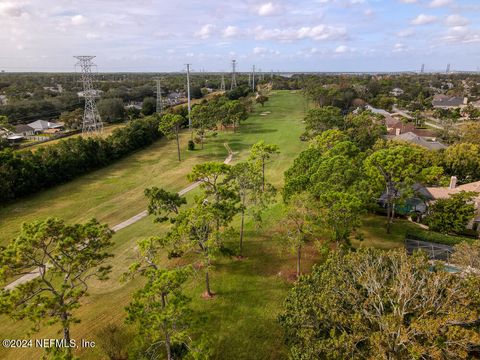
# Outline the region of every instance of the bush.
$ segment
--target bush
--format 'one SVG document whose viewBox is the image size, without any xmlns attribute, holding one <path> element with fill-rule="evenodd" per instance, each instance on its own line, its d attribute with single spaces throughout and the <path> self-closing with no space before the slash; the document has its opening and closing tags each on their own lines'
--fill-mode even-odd
<svg viewBox="0 0 480 360">
<path fill-rule="evenodd" d="M 48 146 L 43 147 L 34 152 L 30 151 L 15 152 L 8 148 L 0 151 L 0 203 L 36 192 L 40 190 L 52 187 L 109 164 L 141 148 L 151 144 L 163 136 L 158 130 L 159 120 L 154 117 L 149 117 L 142 119 L 134 120 L 122 128 L 115 129 L 113 133 L 106 138 L 96 137 L 73 137 Z"/>
<path fill-rule="evenodd" d="M 418 229 L 411 229 L 407 230 L 406 235 L 405 235 L 407 239 L 417 240 L 421 241 L 430 242 L 447 245 L 453 246 L 462 242 L 474 243 L 475 239 L 471 238 L 456 236 L 448 235 L 422 229 Z"/>
<path fill-rule="evenodd" d="M 193 151 L 195 148 L 195 142 L 193 140 L 189 140 L 188 143 L 188 149 L 189 151 Z"/>
</svg>

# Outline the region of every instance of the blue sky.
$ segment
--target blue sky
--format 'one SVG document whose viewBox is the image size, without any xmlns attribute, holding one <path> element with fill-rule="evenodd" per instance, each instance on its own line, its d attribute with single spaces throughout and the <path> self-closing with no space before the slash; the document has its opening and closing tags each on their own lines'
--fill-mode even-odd
<svg viewBox="0 0 480 360">
<path fill-rule="evenodd" d="M 97 55 L 98 71 L 180 71 L 185 63 L 192 63 L 193 70 L 218 71 L 229 70 L 230 59 L 237 59 L 239 71 L 246 71 L 253 64 L 265 71 L 377 71 L 418 70 L 423 62 L 428 70 L 444 70 L 448 62 L 456 70 L 476 70 L 480 65 L 480 0 L 316 0 L 312 1 L 264 0 L 184 0 L 180 1 L 154 0 L 0 0 L 0 68 L 9 71 L 72 71 L 74 64 L 73 55 Z"/>
</svg>

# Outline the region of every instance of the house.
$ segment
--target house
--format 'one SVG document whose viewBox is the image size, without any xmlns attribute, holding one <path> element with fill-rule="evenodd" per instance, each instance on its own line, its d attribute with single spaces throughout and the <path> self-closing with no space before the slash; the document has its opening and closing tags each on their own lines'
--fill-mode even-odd
<svg viewBox="0 0 480 360">
<path fill-rule="evenodd" d="M 426 148 L 426 149 L 436 151 L 441 149 L 445 149 L 447 146 L 439 142 L 434 139 L 427 139 L 426 137 L 420 136 L 412 132 L 406 132 L 406 133 L 395 135 L 387 135 L 385 139 L 397 141 L 402 141 L 406 142 Z"/>
<path fill-rule="evenodd" d="M 470 102 L 470 103 L 472 106 L 478 109 L 480 109 L 480 100 L 476 100 L 478 101 Z"/>
<path fill-rule="evenodd" d="M 14 134 L 23 136 L 23 137 L 36 135 L 35 134 L 35 129 L 32 127 L 28 125 L 22 124 L 18 125 L 17 124 L 14 128 Z"/>
<path fill-rule="evenodd" d="M 62 124 L 55 123 L 42 120 L 38 120 L 28 124 L 28 126 L 34 129 L 35 133 L 40 133 L 50 129 L 55 129 L 58 131 L 62 130 L 63 126 Z"/>
<path fill-rule="evenodd" d="M 470 192 L 476 192 L 478 193 L 473 200 L 474 200 L 475 206 L 477 212 L 474 218 L 469 224 L 468 228 L 478 230 L 480 222 L 480 181 L 465 184 L 461 185 L 457 185 L 457 177 L 452 176 L 448 187 L 425 187 L 432 202 L 438 199 L 448 199 L 451 195 L 459 193 L 463 191 Z"/>
<path fill-rule="evenodd" d="M 395 88 L 389 93 L 393 96 L 396 97 L 400 96 L 404 94 L 404 90 L 400 88 Z"/>
<path fill-rule="evenodd" d="M 468 103 L 468 98 L 466 97 L 461 97 L 449 96 L 441 94 L 437 94 L 439 95 L 434 95 L 434 97 L 432 101 L 432 104 L 434 108 L 444 109 L 461 108 L 466 107 Z"/>
</svg>

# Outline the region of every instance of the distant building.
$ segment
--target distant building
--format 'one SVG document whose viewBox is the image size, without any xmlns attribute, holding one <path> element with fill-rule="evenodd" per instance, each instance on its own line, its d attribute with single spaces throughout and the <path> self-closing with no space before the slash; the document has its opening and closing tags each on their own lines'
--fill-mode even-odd
<svg viewBox="0 0 480 360">
<path fill-rule="evenodd" d="M 406 142 L 426 148 L 426 149 L 436 151 L 441 149 L 445 149 L 447 146 L 442 143 L 435 140 L 429 140 L 422 136 L 417 135 L 412 132 L 406 132 L 406 133 L 395 135 L 387 135 L 386 138 L 390 140 L 398 141 L 402 141 Z"/>
<path fill-rule="evenodd" d="M 400 88 L 394 88 L 390 93 L 391 95 L 396 97 L 400 96 L 404 94 L 404 90 Z"/>
<path fill-rule="evenodd" d="M 63 125 L 61 124 L 50 122 L 43 120 L 38 120 L 28 124 L 29 127 L 33 128 L 36 133 L 40 133 L 45 131 L 48 130 L 55 129 L 59 132 L 63 127 Z"/>
<path fill-rule="evenodd" d="M 458 108 L 462 108 L 467 106 L 468 102 L 468 98 L 466 97 L 458 97 L 439 94 L 435 95 L 432 101 L 432 104 L 434 108 L 446 109 Z"/>
<path fill-rule="evenodd" d="M 17 124 L 14 128 L 14 132 L 16 135 L 20 135 L 24 137 L 28 136 L 32 136 L 35 135 L 35 129 L 32 127 L 28 125 L 22 124 L 18 125 Z"/>
</svg>

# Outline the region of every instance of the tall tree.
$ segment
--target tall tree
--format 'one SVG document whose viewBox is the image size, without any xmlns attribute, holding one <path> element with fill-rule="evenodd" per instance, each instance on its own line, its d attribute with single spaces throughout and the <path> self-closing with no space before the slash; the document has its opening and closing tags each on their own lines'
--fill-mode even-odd
<svg viewBox="0 0 480 360">
<path fill-rule="evenodd" d="M 310 137 L 314 137 L 321 134 L 323 131 L 331 129 L 342 129 L 344 124 L 344 120 L 340 109 L 336 107 L 330 106 L 323 106 L 309 110 L 305 118 L 305 123 L 306 133 Z"/>
<path fill-rule="evenodd" d="M 186 209 L 182 209 L 175 220 L 173 228 L 161 241 L 162 245 L 168 249 L 170 256 L 181 256 L 187 253 L 193 252 L 201 256 L 203 268 L 205 269 L 205 297 L 211 297 L 215 294 L 211 291 L 210 280 L 210 272 L 212 265 L 212 261 L 220 251 L 222 247 L 222 235 L 219 226 L 219 219 L 217 215 L 218 211 L 204 198 L 199 198 L 193 207 Z"/>
<path fill-rule="evenodd" d="M 151 358 L 158 358 L 163 353 L 160 349 L 163 342 L 167 360 L 176 359 L 175 349 L 189 342 L 187 330 L 191 322 L 191 311 L 188 307 L 190 299 L 183 294 L 182 287 L 188 278 L 191 271 L 188 267 L 169 270 L 159 269 L 155 267 L 148 267 L 141 272 L 146 279 L 146 283 L 144 287 L 134 293 L 132 302 L 126 308 L 127 315 L 126 323 L 137 323 L 139 330 L 139 337 L 147 349 L 144 354 Z"/>
<path fill-rule="evenodd" d="M 310 194 L 306 193 L 300 193 L 291 197 L 285 209 L 285 217 L 282 223 L 282 236 L 290 250 L 296 254 L 296 274 L 298 278 L 301 273 L 301 263 L 302 251 L 305 245 L 306 244 L 311 241 L 317 221 L 318 214 L 316 210 L 318 205 Z"/>
<path fill-rule="evenodd" d="M 259 167 L 255 164 L 251 162 L 239 162 L 232 167 L 229 177 L 229 180 L 233 181 L 240 198 L 240 211 L 241 217 L 239 247 L 239 255 L 242 256 L 244 235 L 245 214 L 250 211 L 257 223 L 261 221 L 261 213 L 272 199 L 273 200 L 275 193 L 275 189 L 269 184 L 266 185 L 266 191 L 262 191 L 262 175 Z"/>
<path fill-rule="evenodd" d="M 450 233 L 460 233 L 464 231 L 469 222 L 473 220 L 476 212 L 474 198 L 479 194 L 475 192 L 467 192 L 463 191 L 459 193 L 453 194 L 448 198 L 436 200 L 433 204 L 429 206 L 426 218 L 426 223 L 431 230 L 447 234 Z"/>
<path fill-rule="evenodd" d="M 262 171 L 262 191 L 265 191 L 265 167 L 266 163 L 272 156 L 280 153 L 278 145 L 274 144 L 267 144 L 262 140 L 251 146 L 249 160 L 258 162 L 260 164 Z"/>
<path fill-rule="evenodd" d="M 175 137 L 176 139 L 177 146 L 178 160 L 181 161 L 180 145 L 179 140 L 179 132 L 180 126 L 183 121 L 182 116 L 173 114 L 164 114 L 160 119 L 159 127 L 159 131 L 163 133 L 167 138 Z"/>
<path fill-rule="evenodd" d="M 361 249 L 355 252 L 332 252 L 324 264 L 315 266 L 311 274 L 303 277 L 296 283 L 285 302 L 285 311 L 280 318 L 292 359 L 414 359 L 471 359 L 469 352 L 478 346 L 480 337 L 478 321 L 480 315 L 479 300 L 480 278 L 471 275 L 459 276 L 443 270 L 441 266 L 436 266 L 434 272 L 427 258 L 421 254 L 410 256 L 401 251 L 383 251 L 371 249 Z"/>
<path fill-rule="evenodd" d="M 211 210 L 215 212 L 217 219 L 216 233 L 218 237 L 221 222 L 230 222 L 234 216 L 238 211 L 236 204 L 238 201 L 238 196 L 232 188 L 228 181 L 228 176 L 231 171 L 231 167 L 223 163 L 211 162 L 204 163 L 194 166 L 191 173 L 187 174 L 187 179 L 192 182 L 198 181 L 201 183 L 200 186 L 205 192 L 205 198 L 209 197 L 213 198 Z"/>
<path fill-rule="evenodd" d="M 418 182 L 427 183 L 431 183 L 443 173 L 443 169 L 437 166 L 429 164 L 430 157 L 427 151 L 418 147 L 390 142 L 392 143 L 387 143 L 386 147 L 373 152 L 369 157 L 365 159 L 364 166 L 371 185 L 379 190 L 384 189 L 385 198 L 387 209 L 387 233 L 390 233 L 392 224 L 395 214 L 395 205 L 401 203 L 407 198 L 413 194 L 413 185 Z"/>
<path fill-rule="evenodd" d="M 163 189 L 160 189 L 156 187 L 145 189 L 145 195 L 148 200 L 148 213 L 155 216 L 154 221 L 160 223 L 169 220 L 172 213 L 178 215 L 180 210 L 181 206 L 187 203 L 186 199 L 182 197 L 177 193 L 170 193 Z"/>
<path fill-rule="evenodd" d="M 156 110 L 156 102 L 155 98 L 151 97 L 147 97 L 143 99 L 142 109 L 141 111 L 143 115 L 148 116 L 154 114 Z"/>
<path fill-rule="evenodd" d="M 440 163 L 445 169 L 446 173 L 456 176 L 461 183 L 466 183 L 480 180 L 480 145 L 468 143 L 459 143 L 449 146 L 440 156 Z"/>
<path fill-rule="evenodd" d="M 338 191 L 330 190 L 322 193 L 319 200 L 320 206 L 320 210 L 319 223 L 324 231 L 329 236 L 330 240 L 336 243 L 337 247 L 340 245 L 350 246 L 350 235 L 361 225 L 360 216 L 363 212 L 364 204 L 359 196 L 355 193 L 347 191 Z"/>
<path fill-rule="evenodd" d="M 81 299 L 88 295 L 88 281 L 93 278 L 105 280 L 112 266 L 104 264 L 112 255 L 105 250 L 112 245 L 111 239 L 113 232 L 105 225 L 99 224 L 95 219 L 83 224 L 67 225 L 62 220 L 51 218 L 44 221 L 38 221 L 23 224 L 20 236 L 7 246 L 0 254 L 1 276 L 4 282 L 7 278 L 24 275 L 30 273 L 32 269 L 38 269 L 39 276 L 27 282 L 1 290 L 0 299 L 0 310 L 15 319 L 30 319 L 34 324 L 33 330 L 38 331 L 41 323 L 54 324 L 60 322 L 63 334 L 63 339 L 69 344 L 71 339 L 70 330 L 71 324 L 78 323 L 79 319 L 74 316 L 73 311 L 81 306 Z M 67 348 L 67 357 L 71 357 L 71 349 Z"/>
</svg>

